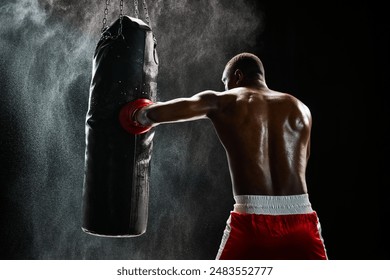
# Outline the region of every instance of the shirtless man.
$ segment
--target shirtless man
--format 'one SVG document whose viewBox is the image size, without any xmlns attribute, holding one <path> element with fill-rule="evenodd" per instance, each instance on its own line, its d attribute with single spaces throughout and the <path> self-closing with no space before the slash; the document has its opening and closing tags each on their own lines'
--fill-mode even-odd
<svg viewBox="0 0 390 280">
<path fill-rule="evenodd" d="M 306 167 L 309 156 L 311 125 L 312 121 L 309 109 L 301 102 L 291 95 L 271 90 L 266 85 L 263 65 L 258 57 L 249 53 L 241 53 L 232 58 L 225 67 L 222 78 L 226 90 L 223 92 L 205 91 L 188 98 L 181 98 L 153 104 L 136 101 L 131 107 L 129 115 L 132 120 L 128 125 L 143 131 L 161 124 L 209 118 L 212 122 L 220 140 L 226 151 L 232 182 L 235 204 L 227 223 L 216 259 L 327 259 L 318 218 L 309 201 L 305 176 Z"/>
</svg>

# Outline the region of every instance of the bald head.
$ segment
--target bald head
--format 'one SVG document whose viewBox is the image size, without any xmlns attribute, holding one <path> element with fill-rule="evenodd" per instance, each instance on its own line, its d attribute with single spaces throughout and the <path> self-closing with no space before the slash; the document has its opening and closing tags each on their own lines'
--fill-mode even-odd
<svg viewBox="0 0 390 280">
<path fill-rule="evenodd" d="M 262 63 L 260 59 L 256 55 L 249 53 L 241 53 L 228 60 L 230 61 L 226 64 L 222 79 L 226 89 L 234 88 L 234 87 L 247 85 L 251 84 L 256 81 L 260 81 L 265 82 L 264 73 L 264 68 Z"/>
<path fill-rule="evenodd" d="M 240 53 L 232 58 L 226 65 L 225 70 L 226 70 L 230 73 L 234 73 L 237 69 L 241 70 L 246 77 L 249 78 L 257 78 L 258 75 L 260 75 L 261 79 L 264 79 L 264 69 L 263 65 L 261 61 L 256 55 L 249 53 Z"/>
</svg>

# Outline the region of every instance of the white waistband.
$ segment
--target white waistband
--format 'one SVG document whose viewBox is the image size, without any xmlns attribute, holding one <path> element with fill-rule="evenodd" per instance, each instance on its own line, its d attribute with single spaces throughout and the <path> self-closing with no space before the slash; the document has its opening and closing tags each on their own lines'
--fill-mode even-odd
<svg viewBox="0 0 390 280">
<path fill-rule="evenodd" d="M 305 214 L 313 212 L 309 199 L 308 194 L 303 194 L 299 195 L 279 196 L 253 195 L 244 195 L 234 196 L 236 203 L 234 206 L 234 212 L 240 213 L 257 214 L 281 215 L 286 214 Z"/>
</svg>

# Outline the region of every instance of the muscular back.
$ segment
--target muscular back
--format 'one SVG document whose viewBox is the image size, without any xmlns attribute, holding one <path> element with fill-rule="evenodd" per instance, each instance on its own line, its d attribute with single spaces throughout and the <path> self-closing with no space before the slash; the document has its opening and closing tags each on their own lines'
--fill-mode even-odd
<svg viewBox="0 0 390 280">
<path fill-rule="evenodd" d="M 285 195 L 302 194 L 307 192 L 305 177 L 306 166 L 309 155 L 309 147 L 311 123 L 311 117 L 308 108 L 293 96 L 273 91 L 267 88 L 261 89 L 254 89 L 239 87 L 225 92 L 218 95 L 218 110 L 213 111 L 208 117 L 212 120 L 218 135 L 226 151 L 233 184 L 233 191 L 235 195 Z"/>
</svg>

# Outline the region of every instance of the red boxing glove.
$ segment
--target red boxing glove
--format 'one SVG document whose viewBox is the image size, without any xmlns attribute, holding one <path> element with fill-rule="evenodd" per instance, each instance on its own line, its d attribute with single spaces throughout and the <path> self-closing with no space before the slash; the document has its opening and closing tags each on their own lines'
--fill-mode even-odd
<svg viewBox="0 0 390 280">
<path fill-rule="evenodd" d="M 138 110 L 154 103 L 151 100 L 147 99 L 138 99 L 136 100 L 128 103 L 124 105 L 119 114 L 119 120 L 122 127 L 128 132 L 132 134 L 138 135 L 141 134 L 148 132 L 152 127 L 153 126 L 145 126 L 139 123 L 135 118 L 135 116 Z"/>
</svg>

